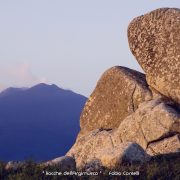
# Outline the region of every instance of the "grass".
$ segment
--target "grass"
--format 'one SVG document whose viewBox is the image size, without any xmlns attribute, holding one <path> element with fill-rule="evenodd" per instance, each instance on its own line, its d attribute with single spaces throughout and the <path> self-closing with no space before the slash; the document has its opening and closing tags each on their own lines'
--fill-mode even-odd
<svg viewBox="0 0 180 180">
<path fill-rule="evenodd" d="M 154 179 L 163 180 L 179 180 L 180 178 L 180 153 L 172 153 L 174 154 L 160 155 L 156 156 L 151 159 L 152 160 L 142 165 L 138 164 L 134 165 L 128 164 L 124 164 L 119 167 L 116 168 L 118 169 L 112 170 L 104 169 L 104 170 L 101 175 L 97 177 L 95 176 L 88 177 L 86 176 L 48 176 L 42 171 L 47 172 L 45 171 L 52 172 L 61 172 L 60 166 L 59 168 L 56 164 L 56 166 L 46 167 L 36 163 L 30 160 L 26 162 L 23 166 L 13 170 L 13 169 L 6 170 L 5 167 L 5 163 L 1 162 L 0 165 L 0 180 L 54 180 L 61 179 L 59 180 L 68 179 L 81 179 L 79 180 L 88 179 L 98 179 L 107 180 L 111 179 L 134 180 L 134 179 L 141 180 L 150 180 Z M 122 175 L 120 176 L 110 176 L 108 175 L 110 171 L 115 171 L 120 172 L 123 174 L 123 172 L 134 172 L 138 171 L 140 175 L 128 176 Z"/>
</svg>

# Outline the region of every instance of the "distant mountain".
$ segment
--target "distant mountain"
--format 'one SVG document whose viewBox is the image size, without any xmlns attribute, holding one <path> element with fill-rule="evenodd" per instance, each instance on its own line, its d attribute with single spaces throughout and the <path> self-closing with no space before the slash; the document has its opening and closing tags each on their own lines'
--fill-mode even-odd
<svg viewBox="0 0 180 180">
<path fill-rule="evenodd" d="M 6 96 L 17 92 L 22 91 L 28 88 L 18 88 L 10 87 L 4 90 L 5 91 L 0 92 L 0 98 L 2 96 Z"/>
<path fill-rule="evenodd" d="M 22 160 L 32 158 L 37 161 L 46 160 L 54 158 L 65 154 L 73 144 L 79 131 L 79 122 L 80 114 L 87 98 L 69 90 L 65 90 L 60 88 L 55 85 L 39 84 L 31 88 L 9 88 L 0 93 L 0 160 L 8 161 L 13 160 Z"/>
</svg>

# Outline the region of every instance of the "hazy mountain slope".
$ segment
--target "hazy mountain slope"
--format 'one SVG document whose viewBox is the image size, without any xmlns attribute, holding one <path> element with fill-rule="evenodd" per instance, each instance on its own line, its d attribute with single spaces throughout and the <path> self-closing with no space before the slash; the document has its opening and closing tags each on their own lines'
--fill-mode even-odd
<svg viewBox="0 0 180 180">
<path fill-rule="evenodd" d="M 75 140 L 77 134 L 79 130 L 79 118 L 86 99 L 84 96 L 80 95 L 68 90 L 64 90 L 54 85 L 39 84 L 31 88 L 24 90 L 20 90 L 8 89 L 8 93 L 0 94 L 0 159 L 8 161 L 11 160 L 20 160 L 31 157 L 37 160 L 43 160 L 50 159 L 57 156 L 65 154 L 67 150 L 71 147 Z"/>
<path fill-rule="evenodd" d="M 22 91 L 28 89 L 26 88 L 18 88 L 10 87 L 4 90 L 5 91 L 0 92 L 0 97 L 4 96 L 8 96 L 8 95 Z"/>
</svg>

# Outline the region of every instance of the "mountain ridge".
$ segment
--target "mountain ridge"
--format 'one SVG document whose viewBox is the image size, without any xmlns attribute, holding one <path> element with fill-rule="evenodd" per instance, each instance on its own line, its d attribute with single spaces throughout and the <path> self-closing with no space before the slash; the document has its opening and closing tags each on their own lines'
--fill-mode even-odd
<svg viewBox="0 0 180 180">
<path fill-rule="evenodd" d="M 5 94 L 0 93 L 0 128 L 1 132 L 0 143 L 3 145 L 0 151 L 0 159 L 5 161 L 12 160 L 22 160 L 31 157 L 36 160 L 45 160 L 54 157 L 58 154 L 63 155 L 72 145 L 79 130 L 79 119 L 81 111 L 86 101 L 86 97 L 73 92 L 74 91 L 66 90 L 62 89 L 55 85 L 38 84 L 30 88 L 23 90 L 19 88 L 15 90 L 12 88 L 6 91 L 2 92 Z M 58 144 L 56 141 L 57 137 L 61 140 Z"/>
</svg>

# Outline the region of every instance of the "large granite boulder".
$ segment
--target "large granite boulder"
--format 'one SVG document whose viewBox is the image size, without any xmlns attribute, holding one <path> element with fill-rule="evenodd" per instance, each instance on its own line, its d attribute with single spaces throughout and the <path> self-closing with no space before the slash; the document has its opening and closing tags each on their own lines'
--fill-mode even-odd
<svg viewBox="0 0 180 180">
<path fill-rule="evenodd" d="M 128 36 L 130 49 L 145 72 L 147 81 L 149 85 L 153 87 L 164 95 L 172 99 L 176 102 L 180 104 L 180 9 L 168 8 L 161 8 L 139 17 L 135 18 L 130 24 L 128 28 Z"/>
<path fill-rule="evenodd" d="M 125 142 L 130 141 L 135 142 L 141 146 L 146 150 L 146 147 L 147 149 L 149 143 L 171 136 L 172 134 L 176 134 L 180 133 L 180 113 L 175 109 L 171 103 L 165 102 L 161 99 L 157 99 L 153 100 L 150 100 L 152 101 L 142 103 L 136 111 L 132 114 L 126 118 L 125 118 L 116 131 L 114 139 L 116 139 L 121 138 L 122 142 Z"/>
<path fill-rule="evenodd" d="M 88 134 L 78 138 L 73 146 L 70 150 L 66 155 L 68 156 L 72 156 L 74 159 L 75 157 L 77 169 L 82 169 L 87 165 L 85 164 L 89 164 L 97 159 L 96 156 L 97 152 L 101 151 L 104 148 L 113 148 L 114 146 L 114 145 L 112 137 L 112 131 L 102 130 L 97 129 L 92 131 Z M 119 144 L 121 142 L 120 140 Z"/>
<path fill-rule="evenodd" d="M 116 66 L 118 67 L 113 67 L 107 70 L 102 76 L 98 82 L 96 87 L 94 91 L 86 103 L 86 104 L 81 115 L 80 124 L 81 129 L 80 136 L 89 132 L 95 129 L 101 128 L 104 129 L 110 129 L 117 128 L 120 124 L 122 120 L 132 113 L 138 108 L 139 104 L 145 101 L 152 99 L 152 94 L 146 82 L 144 74 L 124 67 L 120 67 Z"/>
<path fill-rule="evenodd" d="M 143 148 L 138 145 L 138 144 L 130 142 L 125 142 L 127 143 L 120 143 L 119 145 L 115 146 L 112 148 L 108 148 L 108 147 L 103 149 L 99 152 L 98 152 L 96 157 L 101 160 L 103 167 L 105 167 L 109 169 L 114 169 L 119 167 L 123 164 L 127 164 L 126 163 L 130 164 L 139 163 L 143 163 L 148 160 L 150 159 L 150 158 L 143 149 Z"/>
<path fill-rule="evenodd" d="M 98 162 L 99 167 L 104 167 L 109 169 L 113 169 L 119 166 L 123 163 L 131 163 L 131 164 L 139 162 L 139 163 L 143 163 L 145 161 L 149 159 L 149 155 L 147 155 L 143 149 L 137 144 L 130 142 L 128 142 L 122 143 L 120 139 L 119 140 L 114 140 L 113 137 L 113 133 L 112 131 L 100 130 L 94 130 L 89 134 L 82 137 L 78 138 L 76 142 L 69 152 L 66 155 L 74 157 L 76 161 L 77 169 L 87 169 L 86 167 L 90 164 L 96 164 L 93 162 Z"/>
</svg>

